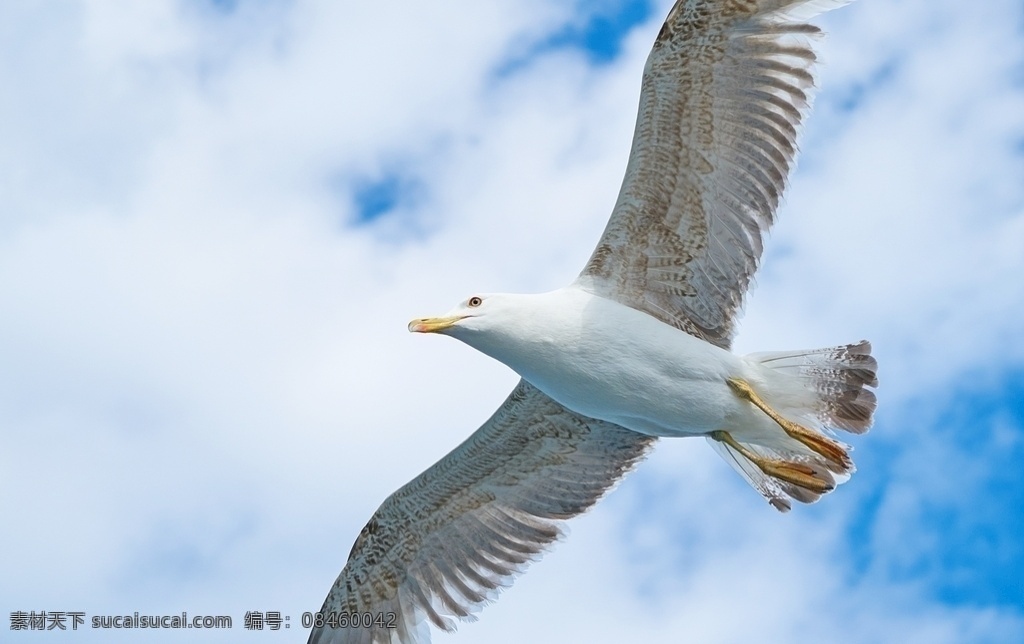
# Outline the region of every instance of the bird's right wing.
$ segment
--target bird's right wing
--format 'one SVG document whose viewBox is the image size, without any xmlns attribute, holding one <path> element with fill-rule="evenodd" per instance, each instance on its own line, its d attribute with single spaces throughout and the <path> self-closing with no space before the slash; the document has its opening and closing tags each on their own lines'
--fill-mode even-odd
<svg viewBox="0 0 1024 644">
<path fill-rule="evenodd" d="M 453 617 L 472 620 L 474 611 L 512 581 L 513 577 L 561 535 L 559 523 L 585 511 L 647 454 L 655 439 L 609 423 L 580 416 L 555 402 L 523 380 L 496 413 L 459 447 L 386 499 L 358 536 L 347 562 L 325 600 L 320 617 L 335 623 L 313 628 L 308 644 L 421 644 L 429 641 L 427 620 L 446 631 L 455 629 Z"/>
</svg>

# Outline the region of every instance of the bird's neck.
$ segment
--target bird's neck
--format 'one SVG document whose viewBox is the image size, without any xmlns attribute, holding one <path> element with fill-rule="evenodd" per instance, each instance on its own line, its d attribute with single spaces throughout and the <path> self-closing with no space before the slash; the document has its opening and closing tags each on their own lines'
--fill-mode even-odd
<svg viewBox="0 0 1024 644">
<path fill-rule="evenodd" d="M 577 344 L 574 339 L 580 332 L 581 313 L 585 303 L 585 294 L 574 289 L 563 289 L 549 293 L 516 296 L 515 305 L 504 311 L 500 322 L 483 331 L 458 338 L 474 348 L 507 365 L 529 380 L 531 370 L 561 358 Z"/>
</svg>

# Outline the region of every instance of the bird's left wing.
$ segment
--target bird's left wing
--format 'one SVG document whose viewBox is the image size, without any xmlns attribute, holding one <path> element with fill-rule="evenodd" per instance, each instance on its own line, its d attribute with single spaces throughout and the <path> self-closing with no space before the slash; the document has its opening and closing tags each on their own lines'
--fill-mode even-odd
<svg viewBox="0 0 1024 644">
<path fill-rule="evenodd" d="M 820 31 L 802 20 L 849 0 L 677 0 L 660 32 L 645 66 L 633 145 L 621 191 L 607 228 L 577 283 L 583 288 L 643 311 L 711 343 L 728 348 L 733 335 L 734 319 L 762 252 L 762 236 L 771 224 L 796 151 L 795 137 L 807 108 L 815 55 L 808 39 Z"/>
<path fill-rule="evenodd" d="M 585 511 L 647 454 L 655 439 L 603 421 L 582 417 L 555 402 L 523 380 L 496 413 L 460 446 L 385 500 L 358 536 L 346 565 L 327 596 L 319 617 L 324 626 L 312 628 L 309 644 L 405 644 L 429 642 L 427 620 L 444 630 L 454 630 L 453 617 L 473 620 L 473 612 L 491 598 L 561 534 L 559 523 Z"/>
</svg>

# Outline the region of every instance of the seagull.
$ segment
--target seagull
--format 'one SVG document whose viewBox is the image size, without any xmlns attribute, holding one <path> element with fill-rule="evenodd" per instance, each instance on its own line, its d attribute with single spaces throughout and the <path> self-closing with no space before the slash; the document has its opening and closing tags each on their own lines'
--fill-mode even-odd
<svg viewBox="0 0 1024 644">
<path fill-rule="evenodd" d="M 835 438 L 834 430 L 863 433 L 870 427 L 876 406 L 877 364 L 866 341 L 832 348 L 735 355 L 730 350 L 737 313 L 758 263 L 796 152 L 795 140 L 813 87 L 813 39 L 821 31 L 805 21 L 848 0 L 678 0 L 668 13 L 644 68 L 638 117 L 624 181 L 606 229 L 579 277 L 566 287 L 542 294 L 475 294 L 442 316 L 416 319 L 409 323 L 410 332 L 449 335 L 506 364 L 522 379 L 494 415 L 458 447 L 386 499 L 358 535 L 345 566 L 311 622 L 310 644 L 424 644 L 430 641 L 430 624 L 447 632 L 475 614 L 559 538 L 565 521 L 587 510 L 648 454 L 658 437 L 701 436 L 778 511 L 790 511 L 792 500 L 811 504 L 849 478 L 855 469 L 847 446 Z"/>
</svg>

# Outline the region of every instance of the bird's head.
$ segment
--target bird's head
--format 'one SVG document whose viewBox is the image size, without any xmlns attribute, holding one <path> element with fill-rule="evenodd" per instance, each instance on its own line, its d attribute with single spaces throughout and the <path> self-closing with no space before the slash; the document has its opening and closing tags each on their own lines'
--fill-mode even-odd
<svg viewBox="0 0 1024 644">
<path fill-rule="evenodd" d="M 545 330 L 552 318 L 552 305 L 557 305 L 561 300 L 551 298 L 549 294 L 522 294 L 497 293 L 472 295 L 443 316 L 413 319 L 408 325 L 409 331 L 417 333 L 437 333 L 451 336 L 515 369 L 519 366 L 520 359 L 537 351 L 536 343 L 550 336 Z"/>
<path fill-rule="evenodd" d="M 418 318 L 411 321 L 408 326 L 409 331 L 419 333 L 440 333 L 450 335 L 459 335 L 461 331 L 475 331 L 484 330 L 489 322 L 497 315 L 502 307 L 503 296 L 497 295 L 473 295 L 462 302 L 446 314 L 439 317 Z"/>
</svg>

